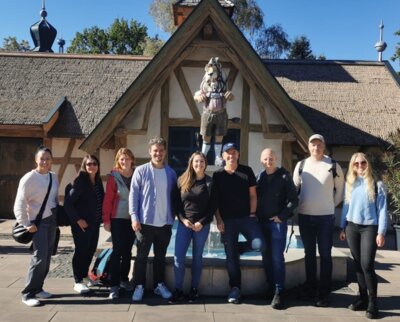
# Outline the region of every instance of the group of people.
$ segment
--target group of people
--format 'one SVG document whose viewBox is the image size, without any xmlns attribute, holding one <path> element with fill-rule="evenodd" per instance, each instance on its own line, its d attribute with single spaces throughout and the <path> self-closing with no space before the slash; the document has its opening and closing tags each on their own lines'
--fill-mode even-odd
<svg viewBox="0 0 400 322">
<path fill-rule="evenodd" d="M 304 246 L 306 279 L 298 298 L 304 300 L 316 299 L 316 306 L 328 307 L 332 283 L 332 259 L 331 254 L 336 207 L 343 201 L 340 240 L 347 239 L 355 264 L 360 296 L 348 307 L 352 310 L 366 310 L 367 317 L 376 318 L 378 314 L 377 299 L 377 280 L 374 267 L 376 249 L 384 245 L 387 226 L 386 193 L 383 183 L 374 179 L 370 162 L 364 153 L 355 153 L 350 160 L 346 181 L 339 163 L 324 154 L 325 141 L 322 135 L 314 134 L 309 139 L 308 145 L 310 156 L 296 165 L 293 176 L 285 169 L 277 166 L 277 154 L 269 148 L 262 150 L 260 160 L 264 168 L 257 178 L 251 168 L 239 163 L 240 151 L 234 143 L 227 143 L 222 148 L 223 167 L 214 172 L 212 178 L 206 174 L 207 160 L 203 152 L 194 152 L 190 158 L 186 170 L 178 179 L 174 170 L 165 163 L 167 143 L 158 136 L 149 141 L 150 161 L 135 168 L 135 159 L 131 150 L 122 147 L 116 154 L 114 167 L 108 178 L 105 191 L 100 176 L 100 163 L 95 155 L 84 156 L 78 176 L 66 189 L 64 207 L 70 218 L 75 250 L 72 263 L 75 282 L 74 290 L 81 294 L 89 292 L 88 271 L 98 243 L 100 224 L 104 222 L 104 230 L 111 232 L 113 248 L 110 263 L 111 284 L 109 298 L 117 299 L 121 288 L 133 292 L 132 301 L 141 301 L 146 287 L 146 271 L 149 253 L 153 246 L 153 292 L 173 304 L 185 299 L 183 287 L 186 254 L 192 242 L 191 284 L 188 296 L 189 302 L 196 302 L 199 296 L 198 289 L 201 277 L 203 249 L 210 230 L 210 224 L 215 217 L 225 251 L 230 288 L 228 303 L 239 303 L 241 298 L 240 254 L 248 250 L 261 251 L 268 287 L 268 296 L 274 309 L 283 309 L 285 296 L 285 261 L 284 256 L 288 227 L 287 221 L 297 209 L 300 233 Z M 58 203 L 58 177 L 50 171 L 52 160 L 51 150 L 40 146 L 35 156 L 37 167 L 22 178 L 19 185 L 14 210 L 17 220 L 34 233 L 33 252 L 22 300 L 28 306 L 40 305 L 39 299 L 52 297 L 42 286 L 48 272 L 56 228 L 54 209 Z M 174 261 L 174 292 L 169 291 L 165 283 L 166 251 L 172 235 L 172 225 L 176 216 L 179 220 L 176 235 Z M 129 280 L 132 247 L 135 240 L 137 248 L 133 279 Z M 45 207 L 39 227 L 33 223 L 42 203 Z M 320 277 L 318 283 L 316 251 L 317 246 L 320 257 Z M 48 202 L 42 202 L 49 186 L 50 175 L 52 180 Z M 246 243 L 239 242 L 239 233 L 245 237 Z"/>
</svg>

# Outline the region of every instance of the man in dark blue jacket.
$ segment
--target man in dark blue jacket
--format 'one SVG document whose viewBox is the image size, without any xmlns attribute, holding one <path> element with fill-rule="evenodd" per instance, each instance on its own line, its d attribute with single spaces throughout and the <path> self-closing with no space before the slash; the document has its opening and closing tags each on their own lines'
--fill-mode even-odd
<svg viewBox="0 0 400 322">
<path fill-rule="evenodd" d="M 293 214 L 293 210 L 297 207 L 298 203 L 297 193 L 291 176 L 287 170 L 276 166 L 277 160 L 275 152 L 270 149 L 264 149 L 261 154 L 261 162 L 266 169 L 259 174 L 257 181 L 257 198 L 258 202 L 257 209 L 257 215 L 262 228 L 266 243 L 266 247 L 262 253 L 264 267 L 266 274 L 269 290 L 269 297 L 273 297 L 271 305 L 275 309 L 281 309 L 283 306 L 283 296 L 285 277 L 285 266 L 284 251 L 286 243 L 287 231 L 287 219 Z"/>
</svg>

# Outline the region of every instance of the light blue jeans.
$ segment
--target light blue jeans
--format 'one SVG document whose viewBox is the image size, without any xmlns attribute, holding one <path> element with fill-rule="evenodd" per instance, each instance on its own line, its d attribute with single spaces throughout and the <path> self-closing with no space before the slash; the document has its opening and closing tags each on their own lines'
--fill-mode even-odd
<svg viewBox="0 0 400 322">
<path fill-rule="evenodd" d="M 200 280 L 203 264 L 203 249 L 209 233 L 210 228 L 209 224 L 205 226 L 198 233 L 188 228 L 179 221 L 177 229 L 175 244 L 174 269 L 175 277 L 175 288 L 181 290 L 182 290 L 183 286 L 185 271 L 185 260 L 187 251 L 191 241 L 193 240 L 192 251 L 192 262 L 191 271 L 192 275 L 191 284 L 191 288 L 198 288 Z"/>
</svg>

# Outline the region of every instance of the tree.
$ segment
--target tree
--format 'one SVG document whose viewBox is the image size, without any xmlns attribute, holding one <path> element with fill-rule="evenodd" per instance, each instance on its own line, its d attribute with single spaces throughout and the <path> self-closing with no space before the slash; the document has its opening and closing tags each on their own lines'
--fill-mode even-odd
<svg viewBox="0 0 400 322">
<path fill-rule="evenodd" d="M 289 52 L 287 58 L 290 59 L 314 60 L 316 59 L 314 55 L 312 53 L 311 46 L 309 41 L 306 36 L 301 36 L 295 38 L 290 47 Z"/>
<path fill-rule="evenodd" d="M 143 53 L 144 56 L 155 56 L 164 44 L 164 40 L 163 42 L 157 35 L 153 38 L 151 37 L 147 37 L 144 44 Z"/>
<path fill-rule="evenodd" d="M 0 51 L 17 52 L 25 52 L 30 50 L 30 46 L 28 42 L 29 41 L 23 40 L 20 42 L 18 42 L 16 37 L 8 37 L 3 39 L 3 44 L 1 49 L 0 47 Z"/>
<path fill-rule="evenodd" d="M 67 51 L 69 53 L 81 53 L 104 54 L 116 54 L 125 55 L 129 54 L 136 55 L 142 55 L 144 45 L 147 35 L 147 27 L 134 20 L 128 21 L 122 18 L 123 19 L 115 19 L 111 26 L 105 30 L 96 26 L 89 28 L 85 28 L 82 33 L 77 32 Z"/>
<path fill-rule="evenodd" d="M 263 27 L 263 16 L 265 16 L 255 0 L 231 0 L 235 5 L 235 9 L 232 18 L 236 25 L 240 28 L 243 33 L 248 33 L 251 37 L 259 30 Z M 176 30 L 176 26 L 174 26 L 172 4 L 176 2 L 176 0 L 153 0 L 150 6 L 149 12 L 156 24 L 164 31 L 171 34 Z"/>
<path fill-rule="evenodd" d="M 267 28 L 265 27 L 260 31 L 256 40 L 255 43 L 256 50 L 260 56 L 272 59 L 276 59 L 282 56 L 290 47 L 290 43 L 287 38 L 288 36 L 281 26 L 282 25 L 276 24 Z"/>
<path fill-rule="evenodd" d="M 395 49 L 395 52 L 391 58 L 392 62 L 393 61 L 399 60 L 399 66 L 400 64 L 400 42 L 398 42 Z M 395 32 L 395 35 L 400 36 L 400 30 L 399 30 Z M 400 71 L 398 73 L 400 76 Z"/>
</svg>

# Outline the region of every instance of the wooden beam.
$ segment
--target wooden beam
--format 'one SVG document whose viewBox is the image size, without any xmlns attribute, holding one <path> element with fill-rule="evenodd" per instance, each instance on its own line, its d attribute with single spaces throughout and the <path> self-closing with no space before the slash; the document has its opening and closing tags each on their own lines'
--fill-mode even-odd
<svg viewBox="0 0 400 322">
<path fill-rule="evenodd" d="M 268 124 L 268 120 L 266 114 L 266 104 L 265 100 L 262 96 L 257 87 L 256 86 L 253 90 L 254 95 L 256 100 L 256 104 L 260 115 L 260 118 L 264 136 L 264 139 L 267 133 L 270 132 Z"/>
<path fill-rule="evenodd" d="M 16 125 L 0 124 L 0 137 L 23 137 L 42 138 L 44 137 L 44 133 L 41 125 Z"/>
<path fill-rule="evenodd" d="M 293 173 L 293 164 L 292 147 L 292 143 L 288 141 L 283 141 L 282 144 L 282 166 L 287 169 L 290 173 Z"/>
<path fill-rule="evenodd" d="M 151 111 L 154 104 L 155 98 L 157 93 L 160 88 L 159 86 L 154 86 L 151 90 L 148 96 L 148 98 L 146 104 L 144 116 L 143 115 L 142 130 L 143 130 L 147 131 L 149 122 L 150 116 Z"/>
<path fill-rule="evenodd" d="M 177 67 L 174 72 L 185 99 L 188 105 L 192 115 L 194 119 L 199 120 L 200 120 L 201 116 L 195 102 L 189 86 L 184 75 L 183 70 L 179 67 Z"/>
<path fill-rule="evenodd" d="M 248 153 L 249 135 L 249 131 L 250 109 L 250 88 L 244 79 L 243 84 L 242 104 L 241 117 L 241 126 L 240 137 L 241 163 L 248 165 Z"/>
<path fill-rule="evenodd" d="M 179 65 L 182 67 L 202 68 L 204 68 L 208 62 L 208 61 L 187 60 L 185 60 Z M 233 64 L 230 62 L 220 61 L 220 64 L 221 62 L 223 68 L 232 68 Z"/>
<path fill-rule="evenodd" d="M 68 164 L 70 163 L 70 160 L 72 153 L 74 147 L 76 142 L 76 139 L 70 139 L 67 149 L 62 159 L 61 160 L 60 167 L 58 173 L 58 181 L 61 182 L 63 178 L 64 174 Z"/>
<path fill-rule="evenodd" d="M 232 88 L 235 82 L 236 78 L 238 74 L 238 70 L 233 64 L 230 68 L 229 74 L 226 81 L 227 87 L 228 90 L 232 90 Z"/>
<path fill-rule="evenodd" d="M 221 41 L 215 40 L 210 40 L 196 39 L 192 41 L 190 45 L 194 47 L 207 48 L 226 48 L 228 47 L 227 44 Z"/>
<path fill-rule="evenodd" d="M 161 119 L 160 130 L 160 134 L 168 143 L 168 128 L 169 108 L 170 100 L 169 96 L 170 84 L 170 78 L 167 78 L 161 88 L 161 102 L 160 115 Z"/>
</svg>

